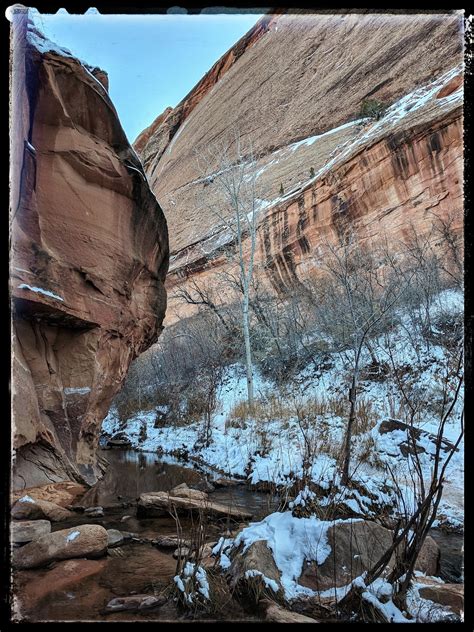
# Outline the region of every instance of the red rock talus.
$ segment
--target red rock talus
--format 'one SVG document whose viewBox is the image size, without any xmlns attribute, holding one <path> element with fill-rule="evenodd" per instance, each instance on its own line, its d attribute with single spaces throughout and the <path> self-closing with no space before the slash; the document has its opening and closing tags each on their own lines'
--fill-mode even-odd
<svg viewBox="0 0 474 632">
<path fill-rule="evenodd" d="M 13 434 L 14 447 L 13 488 L 71 479 L 94 482 L 101 470 L 96 455 L 100 424 L 124 378 L 131 360 L 158 339 L 167 304 L 164 283 L 168 265 L 168 238 L 166 220 L 147 183 L 140 164 L 123 131 L 107 91 L 105 72 L 90 68 L 43 39 L 30 24 L 26 13 L 17 12 L 13 23 L 11 160 L 11 274 L 13 363 L 12 376 Z"/>
</svg>

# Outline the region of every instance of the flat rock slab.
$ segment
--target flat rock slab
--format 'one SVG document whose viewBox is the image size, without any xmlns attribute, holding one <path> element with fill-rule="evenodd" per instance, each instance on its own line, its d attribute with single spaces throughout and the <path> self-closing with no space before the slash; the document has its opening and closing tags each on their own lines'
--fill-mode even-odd
<svg viewBox="0 0 474 632">
<path fill-rule="evenodd" d="M 167 600 L 164 596 L 160 595 L 158 596 L 142 594 L 143 595 L 133 595 L 125 597 L 119 597 L 110 601 L 105 608 L 106 612 L 131 611 L 138 611 L 161 607 Z"/>
<path fill-rule="evenodd" d="M 11 526 L 11 542 L 14 544 L 24 544 L 36 540 L 42 536 L 51 533 L 51 523 L 47 520 L 25 520 L 23 521 L 12 521 Z"/>
<path fill-rule="evenodd" d="M 38 500 L 26 494 L 17 499 L 19 500 L 12 506 L 11 515 L 14 520 L 29 520 L 46 519 L 55 522 L 59 522 L 67 520 L 74 516 L 74 513 L 52 502 L 39 499 Z"/>
<path fill-rule="evenodd" d="M 250 520 L 253 514 L 245 510 L 210 501 L 207 498 L 204 500 L 192 498 L 184 498 L 170 495 L 165 492 L 151 492 L 140 495 L 137 510 L 137 516 L 151 517 L 167 515 L 171 511 L 175 510 L 179 513 L 186 513 L 196 511 L 202 511 L 207 514 L 216 517 L 230 517 L 237 520 Z"/>
<path fill-rule="evenodd" d="M 27 488 L 21 491 L 16 491 L 12 492 L 11 497 L 12 503 L 16 502 L 20 498 L 26 495 L 37 501 L 40 500 L 51 502 L 62 507 L 66 507 L 77 501 L 79 497 L 83 495 L 87 490 L 87 486 L 73 482 L 67 481 L 65 482 L 54 483 L 33 487 Z"/>
<path fill-rule="evenodd" d="M 82 525 L 75 527 L 54 532 L 42 536 L 37 540 L 26 545 L 14 551 L 12 563 L 14 567 L 20 569 L 37 568 L 59 560 L 84 557 L 99 557 L 105 553 L 107 549 L 108 538 L 106 529 L 99 525 Z"/>
</svg>

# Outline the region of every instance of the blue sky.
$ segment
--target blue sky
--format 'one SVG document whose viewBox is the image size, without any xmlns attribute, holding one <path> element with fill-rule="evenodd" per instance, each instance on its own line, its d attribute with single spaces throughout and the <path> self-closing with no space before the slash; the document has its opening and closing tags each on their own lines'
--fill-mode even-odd
<svg viewBox="0 0 474 632">
<path fill-rule="evenodd" d="M 233 44 L 253 26 L 260 16 L 256 14 L 179 15 L 70 15 L 62 13 L 53 15 L 42 14 L 37 21 L 48 38 L 65 47 L 85 62 L 101 67 L 109 73 L 109 92 L 119 115 L 130 142 L 168 106 L 175 106 L 187 94 L 203 75 Z"/>
</svg>

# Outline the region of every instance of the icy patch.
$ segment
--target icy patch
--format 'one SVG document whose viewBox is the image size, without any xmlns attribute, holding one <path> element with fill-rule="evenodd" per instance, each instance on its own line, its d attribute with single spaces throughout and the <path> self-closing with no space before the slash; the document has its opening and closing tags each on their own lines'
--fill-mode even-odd
<svg viewBox="0 0 474 632">
<path fill-rule="evenodd" d="M 80 531 L 76 530 L 74 530 L 67 535 L 66 540 L 67 542 L 71 542 L 75 540 L 76 538 L 80 536 Z"/>
<path fill-rule="evenodd" d="M 306 138 L 291 144 L 286 147 L 285 150 L 289 150 L 293 152 L 302 146 L 310 146 L 320 139 L 325 138 L 341 131 L 358 125 L 370 119 L 365 118 L 361 118 L 349 122 L 337 127 L 331 129 L 321 134 L 309 137 Z"/>
<path fill-rule="evenodd" d="M 18 502 L 29 503 L 37 504 L 36 503 L 36 501 L 34 499 L 27 495 L 24 496 L 18 500 Z"/>
<path fill-rule="evenodd" d="M 58 295 L 48 290 L 46 290 L 42 288 L 32 286 L 23 283 L 18 286 L 18 289 L 27 289 L 36 293 L 39 293 L 50 297 L 60 301 L 64 301 L 64 299 Z"/>
<path fill-rule="evenodd" d="M 64 393 L 67 395 L 74 394 L 78 394 L 83 395 L 88 393 L 92 390 L 91 389 L 90 387 L 68 387 L 64 388 Z"/>
</svg>

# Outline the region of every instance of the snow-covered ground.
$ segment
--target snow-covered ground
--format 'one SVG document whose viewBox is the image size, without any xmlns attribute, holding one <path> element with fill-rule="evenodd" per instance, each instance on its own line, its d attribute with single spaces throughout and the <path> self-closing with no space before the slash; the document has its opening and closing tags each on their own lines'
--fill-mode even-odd
<svg viewBox="0 0 474 632">
<path fill-rule="evenodd" d="M 415 571 L 415 577 L 407 596 L 407 604 L 408 612 L 402 613 L 392 600 L 393 586 L 382 576 L 367 586 L 364 580 L 366 573 L 354 578 L 348 585 L 317 592 L 299 583 L 305 562 L 314 561 L 320 566 L 331 556 L 331 547 L 328 541 L 328 530 L 338 523 L 355 522 L 355 520 L 346 520 L 324 521 L 313 515 L 307 518 L 296 517 L 289 511 L 272 513 L 260 522 L 252 523 L 241 531 L 235 538 L 220 538 L 213 550 L 213 555 L 218 557 L 220 566 L 225 570 L 231 565 L 229 557 L 237 550 L 241 556 L 256 542 L 265 541 L 280 573 L 280 582 L 285 597 L 288 601 L 303 597 L 315 597 L 335 599 L 340 601 L 354 585 L 361 589 L 363 599 L 369 602 L 383 614 L 387 620 L 396 623 L 435 622 L 450 616 L 451 612 L 442 606 L 420 596 L 419 589 L 426 585 L 426 576 L 419 571 Z M 277 593 L 280 587 L 277 582 L 264 576 L 259 570 L 248 570 L 244 577 L 260 576 L 267 587 Z M 444 584 L 440 578 L 430 577 L 430 582 Z"/>
<path fill-rule="evenodd" d="M 334 403 L 342 402 L 347 407 L 347 358 L 333 353 L 322 367 L 308 366 L 292 379 L 287 400 L 300 407 L 309 402 L 327 403 L 326 410 L 314 415 L 302 426 L 295 413 L 282 418 L 249 419 L 241 422 L 232 415 L 233 407 L 246 400 L 246 379 L 243 367 L 236 365 L 229 367 L 218 395 L 218 405 L 212 420 L 212 440 L 208 448 L 202 444 L 203 422 L 182 426 L 154 427 L 157 409 L 138 412 L 123 424 L 113 407 L 103 423 L 103 432 L 110 436 L 119 431 L 124 432 L 134 448 L 140 451 L 169 453 L 183 451 L 212 467 L 231 475 L 245 477 L 253 484 L 269 482 L 284 486 L 303 476 L 303 461 L 305 453 L 305 438 L 312 443 L 312 456 L 309 477 L 320 489 L 337 488 L 339 481 L 337 462 L 346 428 L 346 413 L 333 413 Z M 353 436 L 351 474 L 360 491 L 341 488 L 338 499 L 357 515 L 372 516 L 378 505 L 392 503 L 396 486 L 400 487 L 408 507 L 415 505 L 410 469 L 411 462 L 400 447 L 407 439 L 407 432 L 397 429 L 381 434 L 380 425 L 385 419 L 403 419 L 399 414 L 400 395 L 393 378 L 372 379 L 366 374 L 359 384 L 359 400 L 366 402 L 370 412 L 370 422 L 365 430 Z M 433 344 L 408 345 L 403 327 L 409 327 L 408 316 L 402 316 L 400 327 L 391 336 L 392 357 L 399 367 L 412 367 L 417 387 L 426 403 L 436 402 L 443 381 L 447 351 L 445 347 Z M 463 488 L 464 474 L 463 441 L 446 471 L 446 490 L 438 511 L 439 520 L 460 528 L 463 523 Z M 417 443 L 425 450 L 419 456 L 426 481 L 430 478 L 435 446 L 431 435 L 436 435 L 439 425 L 439 412 L 435 405 L 426 405 L 416 425 L 423 431 Z M 440 294 L 431 309 L 432 318 L 441 313 L 462 313 L 463 299 L 459 292 L 448 290 Z M 459 433 L 462 402 L 461 396 L 445 428 L 444 437 L 454 443 Z M 272 382 L 257 374 L 255 381 L 255 392 L 262 401 L 281 394 Z M 381 362 L 390 362 L 385 346 L 382 340 L 372 342 Z M 365 367 L 370 364 L 368 353 L 364 359 Z"/>
</svg>

